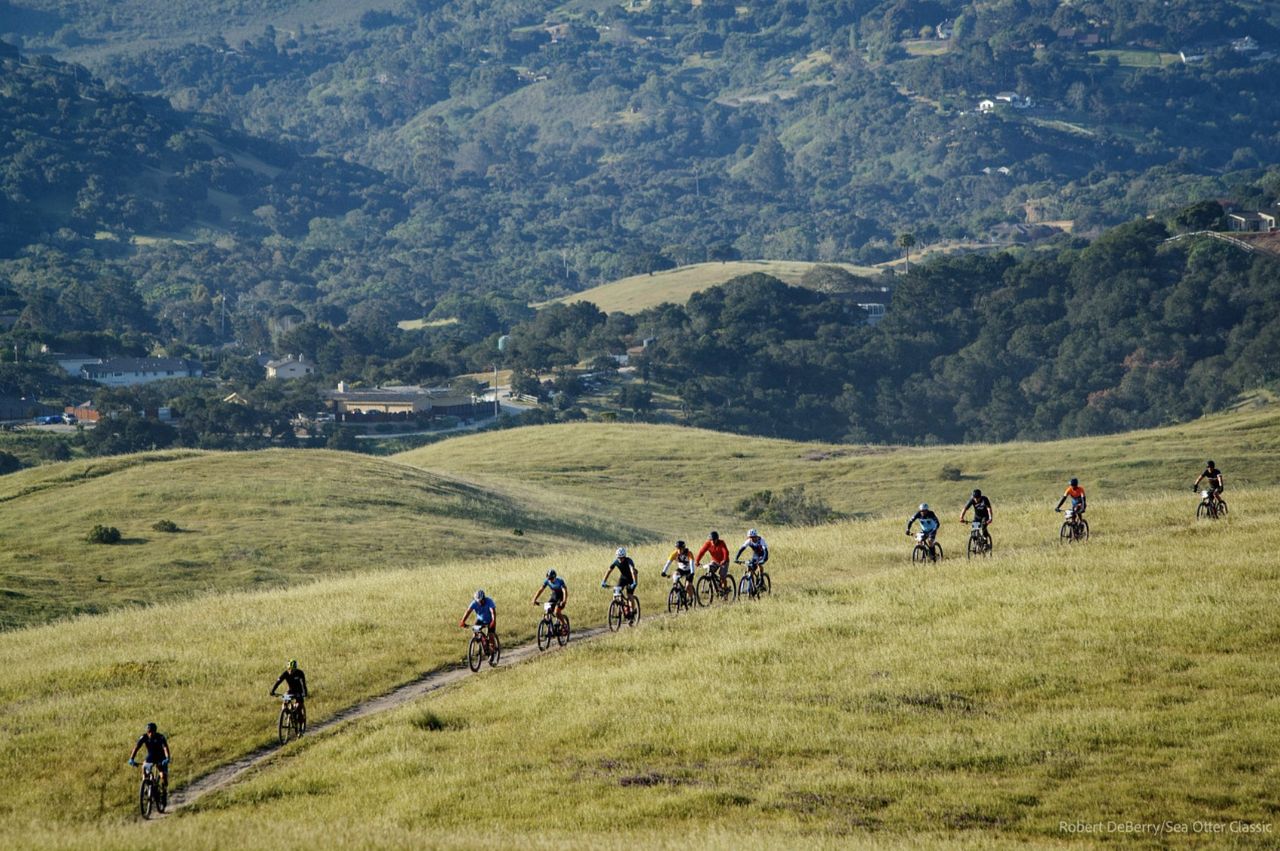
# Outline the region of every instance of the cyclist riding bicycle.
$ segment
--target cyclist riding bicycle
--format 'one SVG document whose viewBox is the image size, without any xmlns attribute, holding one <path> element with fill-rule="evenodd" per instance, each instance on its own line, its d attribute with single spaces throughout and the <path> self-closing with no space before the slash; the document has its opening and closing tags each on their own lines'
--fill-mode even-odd
<svg viewBox="0 0 1280 851">
<path fill-rule="evenodd" d="M 673 584 L 677 584 L 683 580 L 691 592 L 693 586 L 694 572 L 694 555 L 683 540 L 678 540 L 661 572 L 661 576 L 666 577 L 673 562 L 676 566 Z"/>
<path fill-rule="evenodd" d="M 496 606 L 494 600 L 486 595 L 483 589 L 478 589 L 475 593 L 473 599 L 460 622 L 461 627 L 466 628 L 468 618 L 473 612 L 476 617 L 476 624 L 483 628 L 481 632 L 486 632 L 491 637 L 496 635 Z"/>
<path fill-rule="evenodd" d="M 1085 513 L 1087 506 L 1087 502 L 1084 488 L 1079 485 L 1079 479 L 1072 477 L 1069 482 L 1069 486 L 1055 508 L 1055 511 L 1060 512 L 1063 504 L 1069 499 L 1071 500 L 1071 508 L 1077 517 L 1081 516 Z"/>
<path fill-rule="evenodd" d="M 618 547 L 615 553 L 615 560 L 610 564 L 601 584 L 601 588 L 607 588 L 609 578 L 615 569 L 619 572 L 618 587 L 623 589 L 624 603 L 629 614 L 632 609 L 631 602 L 638 583 L 638 572 L 634 561 L 628 556 L 625 547 Z"/>
<path fill-rule="evenodd" d="M 748 531 L 747 538 L 734 556 L 735 562 L 739 559 L 744 551 L 750 549 L 752 553 L 747 566 L 749 571 L 753 572 L 759 567 L 768 561 L 769 553 L 767 544 L 754 527 Z"/>
<path fill-rule="evenodd" d="M 276 696 L 277 690 L 281 683 L 286 683 L 286 694 L 292 696 L 297 703 L 301 714 L 305 717 L 305 699 L 309 694 L 305 674 L 298 666 L 297 659 L 290 659 L 286 668 L 281 674 L 270 691 L 270 696 Z"/>
<path fill-rule="evenodd" d="M 156 723 L 152 722 L 147 724 L 144 733 L 137 741 L 128 761 L 129 767 L 137 767 L 136 756 L 140 749 L 146 747 L 146 757 L 143 764 L 144 777 L 148 765 L 153 766 L 159 772 L 163 788 L 167 788 L 170 753 L 166 737 L 158 732 Z"/>
<path fill-rule="evenodd" d="M 709 556 L 712 564 L 716 566 L 722 589 L 727 587 L 729 552 L 728 547 L 719 536 L 717 531 L 711 531 L 708 540 L 702 545 L 695 559 L 695 568 L 700 567 L 704 556 Z"/>
<path fill-rule="evenodd" d="M 906 529 L 906 534 L 910 536 L 912 525 L 918 521 L 921 529 L 925 536 L 924 540 L 931 548 L 934 544 L 940 523 L 938 517 L 929 507 L 928 503 L 921 503 L 916 513 L 909 519 Z"/>
<path fill-rule="evenodd" d="M 989 546 L 993 542 L 988 528 L 994 518 L 994 510 L 989 497 L 983 495 L 980 489 L 974 489 L 969 500 L 962 510 L 961 521 L 967 523 L 967 513 L 971 507 L 974 512 L 974 520 L 982 523 L 982 532 Z"/>
<path fill-rule="evenodd" d="M 559 577 L 554 569 L 547 571 L 545 579 L 532 601 L 536 606 L 544 590 L 551 590 L 550 598 L 551 610 L 559 621 L 562 631 L 568 628 L 568 622 L 564 614 L 564 609 L 567 602 L 567 586 L 563 578 Z"/>
<path fill-rule="evenodd" d="M 1198 489 L 1201 481 L 1205 479 L 1210 489 L 1210 499 L 1216 502 L 1220 500 L 1224 487 L 1224 483 L 1222 471 L 1216 467 L 1213 460 L 1207 460 L 1206 468 L 1200 475 L 1193 486 L 1193 491 Z"/>
</svg>

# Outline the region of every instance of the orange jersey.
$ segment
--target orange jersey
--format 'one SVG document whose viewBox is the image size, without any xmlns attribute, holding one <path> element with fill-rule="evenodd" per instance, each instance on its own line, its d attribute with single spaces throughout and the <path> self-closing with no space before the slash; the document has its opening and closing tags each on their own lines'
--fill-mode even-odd
<svg viewBox="0 0 1280 851">
<path fill-rule="evenodd" d="M 1083 487 L 1079 486 L 1069 486 L 1065 492 L 1065 496 L 1074 499 L 1081 499 L 1085 497 L 1085 491 Z"/>
<path fill-rule="evenodd" d="M 706 541 L 699 551 L 696 560 L 700 565 L 704 555 L 709 554 L 712 560 L 721 564 L 726 563 L 729 559 L 729 550 L 727 545 L 722 539 L 714 542 L 710 540 Z"/>
</svg>

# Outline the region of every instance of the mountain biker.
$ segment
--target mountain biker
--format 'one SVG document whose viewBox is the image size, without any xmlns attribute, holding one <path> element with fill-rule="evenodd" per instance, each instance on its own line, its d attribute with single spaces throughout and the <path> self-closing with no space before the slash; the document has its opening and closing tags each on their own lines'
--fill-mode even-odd
<svg viewBox="0 0 1280 851">
<path fill-rule="evenodd" d="M 988 496 L 983 495 L 980 489 L 974 489 L 969 500 L 962 511 L 961 522 L 967 522 L 966 515 L 971 507 L 974 512 L 974 520 L 982 523 L 982 532 L 989 546 L 993 543 L 988 527 L 994 518 L 993 506 Z"/>
<path fill-rule="evenodd" d="M 478 589 L 474 594 L 473 599 L 460 622 L 461 627 L 466 628 L 468 618 L 473 612 L 476 617 L 476 624 L 491 637 L 496 636 L 496 606 L 494 600 L 486 595 L 483 589 Z"/>
<path fill-rule="evenodd" d="M 752 554 L 748 562 L 748 570 L 753 572 L 769 560 L 769 552 L 767 544 L 760 534 L 753 528 L 748 531 L 746 539 L 733 558 L 738 561 L 744 551 L 750 549 Z"/>
<path fill-rule="evenodd" d="M 709 555 L 712 565 L 716 566 L 722 588 L 727 587 L 727 582 L 729 555 L 728 547 L 719 536 L 717 531 L 711 531 L 708 540 L 702 545 L 695 559 L 695 567 L 700 567 L 704 555 Z"/>
<path fill-rule="evenodd" d="M 1206 461 L 1206 468 L 1200 475 L 1193 486 L 1193 491 L 1197 490 L 1202 480 L 1206 480 L 1210 488 L 1210 499 L 1216 502 L 1220 501 L 1224 486 L 1223 475 L 1221 470 L 1216 467 L 1213 460 Z"/>
<path fill-rule="evenodd" d="M 1072 477 L 1069 482 L 1069 486 L 1055 508 L 1055 511 L 1060 512 L 1063 504 L 1069 499 L 1071 500 L 1071 508 L 1077 517 L 1081 516 L 1085 513 L 1087 506 L 1087 502 L 1084 488 L 1079 485 L 1079 479 Z"/>
<path fill-rule="evenodd" d="M 677 584 L 683 580 L 690 592 L 693 588 L 694 566 L 693 567 L 694 557 L 692 552 L 683 540 L 678 540 L 672 552 L 662 570 L 661 575 L 665 578 L 671 566 L 675 562 L 676 568 L 672 584 Z"/>
<path fill-rule="evenodd" d="M 545 579 L 532 601 L 536 606 L 544 590 L 551 590 L 550 598 L 551 610 L 559 621 L 562 631 L 568 628 L 568 622 L 564 614 L 564 608 L 567 602 L 567 586 L 563 578 L 559 577 L 554 569 L 547 571 Z"/>
<path fill-rule="evenodd" d="M 144 777 L 146 770 L 146 765 L 152 765 L 159 772 L 162 784 L 161 788 L 167 788 L 170 753 L 166 737 L 158 732 L 157 726 L 153 721 L 146 725 L 145 731 L 136 743 L 127 764 L 132 767 L 137 767 L 136 756 L 139 750 L 145 747 L 147 751 L 143 766 Z"/>
<path fill-rule="evenodd" d="M 290 659 L 286 668 L 281 674 L 270 691 L 270 696 L 275 696 L 280 683 L 286 683 L 286 694 L 291 695 L 298 705 L 298 711 L 301 717 L 305 719 L 305 698 L 309 695 L 305 674 L 298 666 L 297 659 Z"/>
<path fill-rule="evenodd" d="M 631 601 L 638 583 L 638 573 L 635 563 L 628 555 L 625 547 L 618 547 L 615 553 L 615 560 L 611 563 L 601 584 L 601 588 L 607 588 L 609 578 L 615 569 L 619 572 L 618 587 L 624 589 L 624 601 L 629 617 L 632 610 Z"/>
<path fill-rule="evenodd" d="M 906 529 L 906 534 L 910 536 L 912 524 L 919 521 L 921 530 L 925 535 L 924 540 L 931 549 L 935 545 L 936 536 L 940 523 L 938 517 L 929 507 L 928 503 L 921 503 L 916 513 L 909 519 Z"/>
</svg>

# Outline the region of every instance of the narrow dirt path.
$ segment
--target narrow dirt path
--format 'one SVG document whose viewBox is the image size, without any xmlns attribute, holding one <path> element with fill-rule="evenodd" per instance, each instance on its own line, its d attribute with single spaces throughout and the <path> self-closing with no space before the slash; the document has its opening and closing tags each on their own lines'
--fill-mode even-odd
<svg viewBox="0 0 1280 851">
<path fill-rule="evenodd" d="M 430 673 L 397 687 L 390 692 L 352 705 L 317 723 L 308 730 L 307 738 L 322 734 L 342 724 L 395 709 L 430 693 L 479 675 L 485 671 L 474 674 L 465 665 Z M 277 742 L 258 749 L 198 777 L 171 794 L 168 813 L 175 812 L 238 781 L 245 773 L 267 762 L 285 747 Z M 504 648 L 498 668 L 525 662 L 543 655 L 534 641 L 511 648 Z M 607 627 L 601 626 L 573 633 L 571 644 L 595 638 L 607 632 Z"/>
</svg>

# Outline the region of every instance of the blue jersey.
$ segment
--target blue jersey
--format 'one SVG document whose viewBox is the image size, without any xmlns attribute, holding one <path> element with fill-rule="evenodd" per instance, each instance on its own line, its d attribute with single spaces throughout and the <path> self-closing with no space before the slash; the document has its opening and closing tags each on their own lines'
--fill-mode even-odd
<svg viewBox="0 0 1280 851">
<path fill-rule="evenodd" d="M 477 601 L 473 601 L 468 609 L 476 614 L 476 623 L 483 625 L 487 625 L 492 622 L 496 613 L 496 607 L 491 597 L 486 597 L 483 602 Z"/>
<path fill-rule="evenodd" d="M 557 576 L 554 580 L 544 580 L 543 588 L 549 589 L 552 593 L 553 597 L 563 597 L 565 593 L 566 584 L 562 577 Z"/>
</svg>

